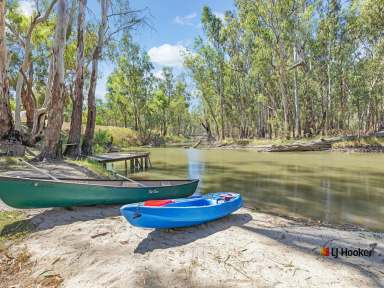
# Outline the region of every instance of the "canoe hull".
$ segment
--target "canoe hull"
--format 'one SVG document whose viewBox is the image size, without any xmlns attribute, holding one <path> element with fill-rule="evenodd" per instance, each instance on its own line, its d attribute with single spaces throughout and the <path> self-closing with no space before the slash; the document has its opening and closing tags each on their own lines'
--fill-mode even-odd
<svg viewBox="0 0 384 288">
<path fill-rule="evenodd" d="M 123 204 L 139 202 L 151 199 L 163 199 L 185 197 L 192 195 L 195 191 L 198 184 L 198 180 L 192 180 L 176 185 L 161 186 L 141 187 L 116 187 L 104 185 L 91 185 L 74 183 L 58 182 L 44 180 L 28 179 L 19 179 L 7 177 L 0 177 L 0 197 L 3 202 L 12 207 L 24 209 L 35 208 L 61 207 L 78 206 L 104 205 Z"/>
<path fill-rule="evenodd" d="M 236 197 L 219 205 L 198 206 L 176 207 L 165 206 L 163 207 L 154 207 L 142 206 L 142 203 L 126 205 L 120 209 L 123 216 L 134 226 L 145 228 L 173 228 L 193 226 L 215 220 L 226 216 L 232 213 L 242 207 L 243 203 L 241 196 L 233 193 Z M 200 199 L 209 199 L 213 196 L 221 193 L 217 193 L 201 196 Z M 199 198 L 190 199 L 179 199 L 176 201 L 191 201 L 194 206 L 193 201 L 199 202 Z"/>
</svg>

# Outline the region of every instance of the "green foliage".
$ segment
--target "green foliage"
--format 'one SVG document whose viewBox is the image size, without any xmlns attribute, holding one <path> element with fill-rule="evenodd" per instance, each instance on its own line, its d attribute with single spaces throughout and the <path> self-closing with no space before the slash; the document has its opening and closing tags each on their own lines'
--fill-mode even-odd
<svg viewBox="0 0 384 288">
<path fill-rule="evenodd" d="M 384 25 L 382 14 L 384 2 L 375 0 L 355 1 L 310 1 L 304 0 L 270 1 L 236 0 L 236 11 L 226 12 L 224 21 L 215 16 L 208 7 L 204 7 L 201 19 L 206 38 L 198 37 L 195 42 L 195 53 L 188 55 L 184 61 L 194 81 L 202 106 L 202 118 L 209 123 L 213 134 L 220 138 L 279 137 L 308 137 L 323 134 L 330 134 L 334 131 L 348 131 L 353 130 L 358 133 L 377 130 L 383 121 L 384 61 L 384 37 L 383 33 Z"/>
<path fill-rule="evenodd" d="M 101 126 L 96 126 L 95 139 L 95 143 L 99 144 L 99 147 L 103 147 L 112 140 L 112 145 L 116 146 L 125 147 L 140 145 L 140 141 L 138 139 L 138 133 L 130 128 L 119 127 L 109 126 Z M 96 142 L 96 138 L 98 139 Z"/>
<path fill-rule="evenodd" d="M 27 235 L 34 229 L 34 225 L 30 221 L 25 218 L 25 214 L 21 212 L 15 211 L 0 211 L 0 251 L 3 247 L 3 242 L 11 240 L 13 241 L 24 238 Z"/>
<path fill-rule="evenodd" d="M 323 1 L 293 0 L 281 1 L 259 0 L 235 0 L 235 11 L 226 11 L 224 19 L 218 17 L 209 6 L 202 9 L 201 22 L 204 34 L 196 39 L 193 52 L 185 55 L 185 66 L 193 82 L 191 86 L 182 76 L 175 76 L 172 68 L 164 67 L 159 76 L 147 53 L 125 32 L 116 34 L 117 41 L 107 41 L 102 57 L 114 63 L 114 71 L 108 76 L 106 100 L 97 100 L 96 124 L 105 127 L 96 133 L 96 149 L 102 152 L 108 137 L 112 136 L 116 145 L 125 146 L 167 141 L 181 141 L 190 134 L 200 134 L 207 132 L 220 141 L 234 141 L 252 138 L 308 138 L 350 132 L 358 134 L 380 129 L 384 122 L 384 34 L 384 2 L 379 0 Z M 36 26 L 31 35 L 31 64 L 26 71 L 33 81 L 33 91 L 38 107 L 42 106 L 46 95 L 50 93 L 48 89 L 49 60 L 52 54 L 53 35 L 56 25 L 55 8 L 50 17 Z M 46 10 L 50 1 L 39 1 L 39 12 L 29 16 L 19 13 L 20 0 L 9 0 L 7 4 L 7 46 L 9 53 L 9 79 L 11 94 L 15 90 L 17 75 L 25 55 L 23 42 L 35 17 Z M 66 99 L 64 117 L 66 121 L 70 121 L 71 109 L 70 96 L 74 95 L 77 41 L 75 12 L 73 25 L 68 30 L 65 51 L 65 89 Z M 85 34 L 85 58 L 84 91 L 89 87 L 90 77 L 89 70 L 98 37 L 98 24 L 93 21 L 91 14 L 87 12 L 87 22 Z M 115 22 L 110 15 L 109 29 L 125 20 L 133 19 L 126 13 L 122 13 Z M 127 1 L 117 1 L 113 7 L 126 9 Z M 15 101 L 11 98 L 11 108 L 15 110 Z M 202 122 L 209 131 L 202 130 Z"/>
<path fill-rule="evenodd" d="M 95 133 L 94 141 L 95 145 L 105 145 L 111 141 L 111 139 L 112 135 L 110 134 L 108 130 L 102 130 L 98 129 Z"/>
<path fill-rule="evenodd" d="M 162 75 L 161 79 L 154 77 L 153 72 L 154 68 L 147 54 L 141 50 L 139 46 L 133 42 L 129 36 L 125 36 L 116 48 L 110 52 L 112 58 L 116 64 L 116 68 L 109 77 L 107 86 L 108 90 L 107 98 L 106 102 L 98 101 L 98 109 L 97 124 L 131 127 L 137 134 L 137 139 L 142 144 L 149 144 L 156 136 L 159 132 L 161 138 L 171 134 L 179 135 L 187 133 L 189 128 L 188 95 L 185 82 L 179 79 L 175 79 L 171 68 L 165 67 L 162 71 Z"/>
</svg>

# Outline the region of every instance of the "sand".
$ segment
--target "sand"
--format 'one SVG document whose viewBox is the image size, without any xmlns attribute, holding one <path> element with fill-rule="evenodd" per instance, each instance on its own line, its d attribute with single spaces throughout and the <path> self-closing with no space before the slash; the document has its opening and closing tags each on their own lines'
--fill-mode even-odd
<svg viewBox="0 0 384 288">
<path fill-rule="evenodd" d="M 61 208 L 29 211 L 28 216 L 37 229 L 21 242 L 11 243 L 6 256 L 10 259 L 21 259 L 20 255 L 28 255 L 22 264 L 14 264 L 14 277 L 0 276 L 0 287 L 182 287 L 374 287 L 384 287 L 384 233 L 377 233 L 355 229 L 332 228 L 262 213 L 243 208 L 231 216 L 206 224 L 195 227 L 171 230 L 142 229 L 130 226 L 119 213 L 119 207 L 113 206 L 102 207 L 78 207 L 70 210 Z M 337 258 L 321 256 L 319 250 L 321 246 L 345 247 L 374 249 L 373 257 L 341 257 Z"/>
</svg>

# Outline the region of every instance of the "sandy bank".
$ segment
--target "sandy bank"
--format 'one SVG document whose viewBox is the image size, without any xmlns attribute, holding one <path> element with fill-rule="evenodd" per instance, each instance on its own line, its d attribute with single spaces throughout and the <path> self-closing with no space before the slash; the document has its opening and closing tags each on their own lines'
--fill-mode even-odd
<svg viewBox="0 0 384 288">
<path fill-rule="evenodd" d="M 364 287 L 376 287 L 384 286 L 384 233 L 376 233 L 358 230 L 345 230 L 304 223 L 246 209 L 242 209 L 230 216 L 210 223 L 189 228 L 173 230 L 140 229 L 131 226 L 121 217 L 117 206 L 108 207 L 81 207 L 70 209 L 32 209 L 27 211 L 27 216 L 36 228 L 27 238 L 20 242 L 9 242 L 9 249 L 0 253 L 0 287 L 183 287 Z M 337 258 L 321 256 L 318 249 L 323 246 L 374 249 L 373 257 L 341 257 Z M 53 175 L 73 173 L 77 176 L 87 175 L 87 171 L 80 171 L 75 167 L 60 167 L 54 166 L 45 166 Z M 0 204 L 1 209 L 9 209 L 4 204 Z"/>
<path fill-rule="evenodd" d="M 384 235 L 379 233 L 356 231 L 345 231 L 323 227 L 305 225 L 281 218 L 244 209 L 228 217 L 211 223 L 189 228 L 174 230 L 147 230 L 131 227 L 119 214 L 118 207 L 100 207 L 86 208 L 80 207 L 70 211 L 63 209 L 53 209 L 34 215 L 31 220 L 36 226 L 36 232 L 32 233 L 26 240 L 10 247 L 9 256 L 14 257 L 24 249 L 32 256 L 28 261 L 34 265 L 26 265 L 26 270 L 21 269 L 18 277 L 7 280 L 9 285 L 34 285 L 43 278 L 54 276 L 61 279 L 60 287 L 272 287 L 327 287 L 331 285 L 339 287 L 375 287 L 384 284 Z M 322 246 L 332 246 L 370 249 L 370 245 L 375 247 L 374 257 L 341 257 L 337 259 L 321 256 L 318 249 Z"/>
</svg>

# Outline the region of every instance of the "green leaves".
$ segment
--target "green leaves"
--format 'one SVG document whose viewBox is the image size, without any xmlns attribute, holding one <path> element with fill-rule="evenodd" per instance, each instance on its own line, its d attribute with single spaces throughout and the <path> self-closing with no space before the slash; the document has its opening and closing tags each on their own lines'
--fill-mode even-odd
<svg viewBox="0 0 384 288">
<path fill-rule="evenodd" d="M 378 126 L 380 113 L 384 113 L 382 92 L 384 88 L 384 81 L 382 76 L 384 72 L 384 28 L 383 1 L 373 0 L 344 2 L 339 0 L 323 1 L 291 0 L 287 1 L 251 0 L 236 0 L 236 11 L 227 12 L 225 21 L 220 21 L 208 7 L 203 7 L 202 20 L 205 36 L 195 40 L 195 54 L 186 58 L 185 63 L 195 83 L 202 104 L 203 118 L 211 120 L 210 125 L 219 137 L 219 127 L 227 126 L 227 134 L 233 137 L 254 136 L 270 137 L 277 134 L 288 136 L 293 135 L 293 127 L 299 123 L 306 135 L 322 133 L 327 134 L 328 130 L 352 127 L 359 127 L 368 130 Z M 221 106 L 224 101 L 224 118 L 220 121 Z M 243 132 L 251 129 L 256 133 L 251 135 Z"/>
<path fill-rule="evenodd" d="M 109 77 L 107 87 L 108 91 L 107 96 L 107 102 L 103 103 L 103 107 L 111 107 L 114 111 L 110 118 L 121 125 L 131 127 L 142 134 L 143 138 L 146 138 L 151 129 L 165 137 L 169 132 L 178 134 L 184 131 L 181 127 L 189 116 L 188 112 L 186 85 L 183 81 L 176 81 L 171 68 L 165 67 L 161 72 L 161 78 L 154 77 L 153 72 L 154 67 L 146 53 L 140 49 L 139 45 L 133 42 L 129 36 L 125 36 L 110 56 L 116 64 L 116 68 Z"/>
</svg>

